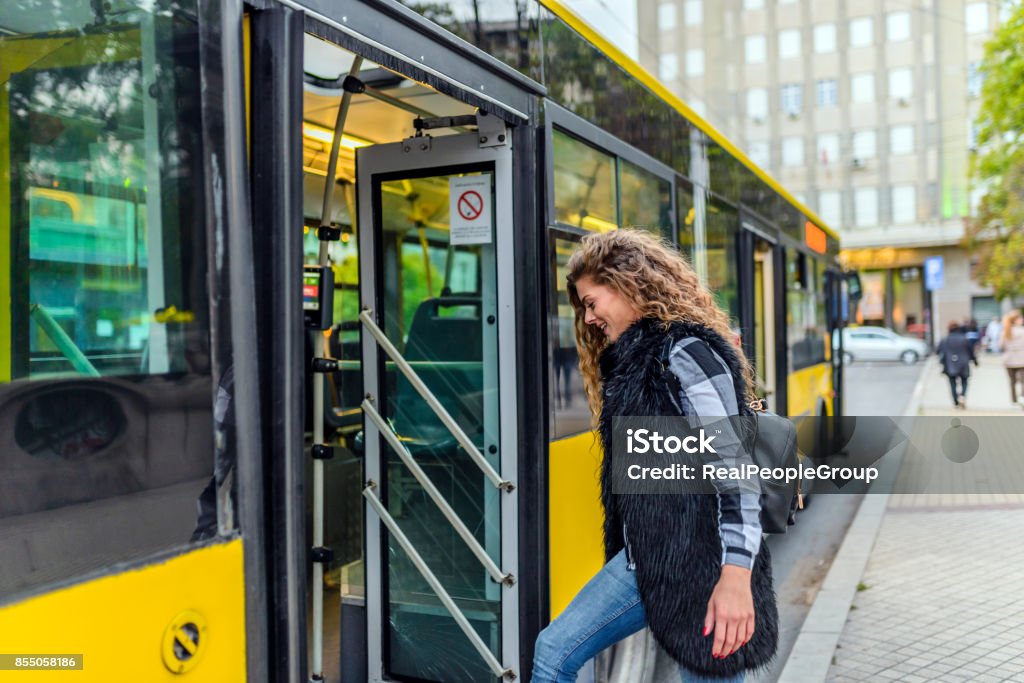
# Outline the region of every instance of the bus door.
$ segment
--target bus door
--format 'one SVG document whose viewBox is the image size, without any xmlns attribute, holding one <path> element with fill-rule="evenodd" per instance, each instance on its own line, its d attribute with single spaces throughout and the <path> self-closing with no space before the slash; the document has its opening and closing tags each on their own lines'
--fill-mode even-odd
<svg viewBox="0 0 1024 683">
<path fill-rule="evenodd" d="M 752 268 L 748 271 L 751 288 L 749 296 L 745 295 L 744 316 L 744 350 L 755 366 L 756 394 L 764 399 L 768 409 L 778 411 L 778 374 L 776 327 L 776 316 L 782 312 L 776 307 L 776 294 L 778 290 L 774 253 L 777 246 L 760 231 L 754 232 L 745 220 L 742 234 L 743 250 L 751 255 L 744 259 L 743 269 Z"/>
<path fill-rule="evenodd" d="M 461 131 L 476 126 L 476 132 L 419 136 L 357 150 L 356 167 L 365 449 L 365 563 L 368 673 L 369 680 L 485 681 L 518 674 L 516 499 L 512 477 L 516 470 L 514 289 L 512 223 L 512 131 L 494 117 L 479 113 L 458 122 L 447 119 L 424 120 L 423 127 L 458 125 Z"/>
</svg>

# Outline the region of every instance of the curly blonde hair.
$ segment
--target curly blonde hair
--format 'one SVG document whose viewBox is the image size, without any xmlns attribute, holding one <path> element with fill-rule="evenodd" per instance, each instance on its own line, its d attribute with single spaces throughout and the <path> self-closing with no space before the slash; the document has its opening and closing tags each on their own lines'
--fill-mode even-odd
<svg viewBox="0 0 1024 683">
<path fill-rule="evenodd" d="M 610 287 L 626 298 L 644 318 L 655 318 L 663 321 L 665 329 L 675 320 L 699 324 L 712 330 L 728 341 L 734 336 L 728 316 L 717 304 L 709 290 L 702 284 L 684 256 L 664 241 L 648 232 L 636 229 L 623 229 L 604 233 L 587 235 L 581 241 L 579 249 L 572 254 L 567 265 L 567 289 L 575 314 L 576 342 L 584 388 L 595 425 L 600 415 L 602 402 L 599 357 L 609 343 L 604 333 L 596 327 L 585 323 L 585 308 L 577 292 L 576 282 L 588 275 L 597 284 Z M 735 348 L 748 391 L 754 386 L 752 368 L 740 348 Z M 738 401 L 752 399 L 748 397 L 737 397 Z"/>
</svg>

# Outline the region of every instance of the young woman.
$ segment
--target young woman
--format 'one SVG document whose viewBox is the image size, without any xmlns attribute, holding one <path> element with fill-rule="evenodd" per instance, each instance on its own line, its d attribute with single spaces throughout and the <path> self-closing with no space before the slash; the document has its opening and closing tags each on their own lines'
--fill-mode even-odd
<svg viewBox="0 0 1024 683">
<path fill-rule="evenodd" d="M 1004 353 L 1003 362 L 1008 374 L 1011 393 L 1011 402 L 1024 407 L 1024 315 L 1019 311 L 1011 311 L 1004 320 L 1001 342 Z M 1022 393 L 1018 395 L 1018 385 L 1022 386 Z"/>
<path fill-rule="evenodd" d="M 568 263 L 568 292 L 576 314 L 576 336 L 584 387 L 606 455 L 601 475 L 606 565 L 537 638 L 533 683 L 572 682 L 585 662 L 600 651 L 648 625 L 660 646 L 678 662 L 682 683 L 713 681 L 741 682 L 746 671 L 764 667 L 775 654 L 778 632 L 777 615 L 768 550 L 762 544 L 757 493 L 720 493 L 716 495 L 612 495 L 610 461 L 613 416 L 678 415 L 716 417 L 750 414 L 746 403 L 752 386 L 750 366 L 732 342 L 728 318 L 680 254 L 649 233 L 629 229 L 586 236 Z"/>
</svg>

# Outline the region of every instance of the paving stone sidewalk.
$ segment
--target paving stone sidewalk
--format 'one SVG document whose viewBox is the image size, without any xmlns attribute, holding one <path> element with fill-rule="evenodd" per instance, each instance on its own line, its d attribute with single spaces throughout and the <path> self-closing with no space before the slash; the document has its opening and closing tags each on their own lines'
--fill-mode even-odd
<svg viewBox="0 0 1024 683">
<path fill-rule="evenodd" d="M 891 494 L 880 527 L 828 671 L 827 682 L 866 681 L 1024 681 L 1024 491 L 995 493 Z M 1003 416 L 1007 419 L 1024 419 L 1024 410 L 1011 406 L 1006 374 L 997 355 L 980 357 L 981 366 L 973 369 L 968 391 L 968 410 L 953 409 L 948 383 L 933 357 L 926 368 L 919 414 L 925 416 Z M 1024 443 L 1018 445 L 1024 461 Z"/>
</svg>

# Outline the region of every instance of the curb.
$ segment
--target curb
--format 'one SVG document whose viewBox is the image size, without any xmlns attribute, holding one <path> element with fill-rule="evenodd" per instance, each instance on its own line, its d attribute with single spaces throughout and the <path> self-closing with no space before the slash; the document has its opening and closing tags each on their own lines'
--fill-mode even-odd
<svg viewBox="0 0 1024 683">
<path fill-rule="evenodd" d="M 827 679 L 829 669 L 852 604 L 879 531 L 886 510 L 890 493 L 877 491 L 894 480 L 902 461 L 902 451 L 897 457 L 888 459 L 880 466 L 880 475 L 865 495 L 809 612 L 801 627 L 791 652 L 778 679 L 779 683 L 820 683 Z M 919 411 L 929 370 L 934 370 L 935 359 L 932 355 L 925 362 L 906 409 L 903 417 L 916 416 Z"/>
</svg>

